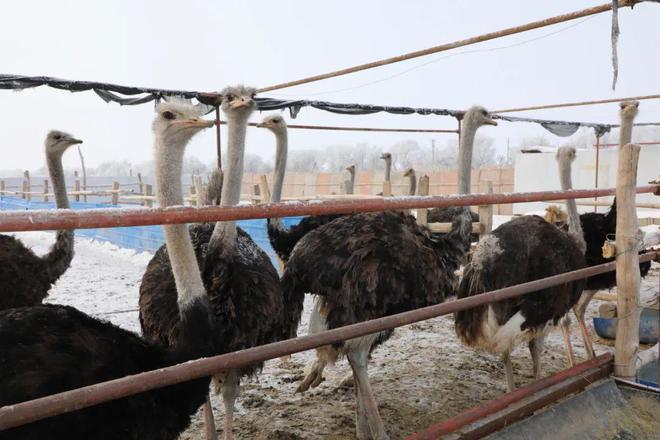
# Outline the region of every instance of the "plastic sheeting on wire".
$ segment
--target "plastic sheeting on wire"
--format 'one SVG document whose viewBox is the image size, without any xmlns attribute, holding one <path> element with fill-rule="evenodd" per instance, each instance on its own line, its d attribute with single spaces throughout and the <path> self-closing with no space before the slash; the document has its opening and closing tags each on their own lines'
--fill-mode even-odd
<svg viewBox="0 0 660 440">
<path fill-rule="evenodd" d="M 0 74 L 0 89 L 12 89 L 17 90 L 45 86 L 76 92 L 93 90 L 104 102 L 113 102 L 123 105 L 137 105 L 174 96 L 189 99 L 195 99 L 204 106 L 207 113 L 211 111 L 217 103 L 218 94 L 179 90 L 124 86 L 100 82 L 67 80 L 42 76 L 35 77 L 15 75 Z M 265 97 L 255 97 L 258 107 L 262 111 L 288 109 L 292 118 L 296 118 L 303 107 L 309 107 L 334 113 L 349 115 L 364 115 L 382 112 L 400 115 L 410 114 L 448 116 L 460 119 L 464 112 L 457 110 L 430 108 L 421 108 L 345 103 L 335 103 L 324 101 L 298 100 L 282 100 Z M 553 134 L 564 137 L 572 135 L 581 127 L 593 128 L 599 137 L 608 132 L 619 124 L 608 124 L 568 121 L 561 121 L 498 115 L 493 115 L 494 118 L 511 122 L 520 122 L 537 123 Z M 647 123 L 634 125 L 660 125 L 660 123 Z"/>
</svg>

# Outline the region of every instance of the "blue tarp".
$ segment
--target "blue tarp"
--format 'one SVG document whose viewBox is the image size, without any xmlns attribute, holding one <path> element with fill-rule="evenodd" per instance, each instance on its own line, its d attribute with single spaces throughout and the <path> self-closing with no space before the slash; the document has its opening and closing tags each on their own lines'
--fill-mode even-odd
<svg viewBox="0 0 660 440">
<path fill-rule="evenodd" d="M 109 242 L 123 248 L 133 249 L 138 252 L 149 252 L 154 253 L 164 242 L 162 226 L 153 226 L 123 227 L 98 229 L 82 229 L 76 230 L 76 235 L 89 238 L 95 240 Z M 237 221 L 238 225 L 249 234 L 252 238 L 270 257 L 275 267 L 279 269 L 279 264 L 275 253 L 269 243 L 265 219 Z M 55 209 L 53 202 L 29 201 L 19 198 L 7 196 L 1 196 L 0 201 L 0 210 L 20 210 Z M 121 206 L 101 203 L 87 203 L 71 201 L 71 209 L 78 210 L 100 208 L 121 208 Z M 297 224 L 302 217 L 288 217 L 283 219 L 284 225 L 289 226 Z"/>
</svg>

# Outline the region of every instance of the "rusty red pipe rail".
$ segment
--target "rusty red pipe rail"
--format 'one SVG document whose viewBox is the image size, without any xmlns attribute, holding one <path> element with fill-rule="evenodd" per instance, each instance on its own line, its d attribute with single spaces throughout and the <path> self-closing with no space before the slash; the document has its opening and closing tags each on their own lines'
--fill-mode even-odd
<svg viewBox="0 0 660 440">
<path fill-rule="evenodd" d="M 0 232 L 67 229 L 81 229 L 189 223 L 281 217 L 303 215 L 317 215 L 335 213 L 349 213 L 451 206 L 462 206 L 561 200 L 568 198 L 588 198 L 615 194 L 615 188 L 534 192 L 474 194 L 466 195 L 417 197 L 396 197 L 326 201 L 291 202 L 227 207 L 212 206 L 196 207 L 175 207 L 143 209 L 93 209 L 81 211 L 57 210 L 12 211 L 0 213 Z M 660 185 L 646 185 L 637 188 L 637 193 L 652 193 L 660 191 Z"/>
<path fill-rule="evenodd" d="M 586 376 L 589 381 L 603 377 L 612 372 L 614 355 L 608 352 L 594 358 L 578 364 L 570 368 L 533 382 L 487 402 L 483 405 L 469 409 L 445 421 L 431 426 L 424 430 L 407 437 L 406 440 L 433 440 L 454 432 L 477 421 L 485 418 L 505 409 L 509 406 L 529 397 L 540 391 L 559 384 L 568 379 L 578 376 Z M 509 416 L 505 421 L 510 424 L 529 413 L 529 407 L 526 411 L 520 412 L 514 421 Z M 480 430 L 479 434 L 485 435 L 502 426 L 490 425 L 487 433 Z M 569 388 L 570 393 L 575 389 L 574 385 Z M 565 389 L 561 394 L 566 395 Z M 552 397 L 562 397 L 556 395 Z M 579 383 L 576 385 L 584 385 Z"/>
<path fill-rule="evenodd" d="M 44 397 L 0 408 L 0 430 L 22 425 L 46 418 L 81 409 L 142 392 L 208 376 L 224 370 L 235 369 L 248 365 L 370 334 L 379 332 L 513 297 L 614 270 L 617 262 L 611 262 L 473 296 L 377 319 L 354 324 L 320 333 L 255 347 L 240 351 L 191 361 L 153 371 L 145 372 Z M 639 256 L 639 262 L 651 261 L 659 252 L 651 251 Z"/>
</svg>

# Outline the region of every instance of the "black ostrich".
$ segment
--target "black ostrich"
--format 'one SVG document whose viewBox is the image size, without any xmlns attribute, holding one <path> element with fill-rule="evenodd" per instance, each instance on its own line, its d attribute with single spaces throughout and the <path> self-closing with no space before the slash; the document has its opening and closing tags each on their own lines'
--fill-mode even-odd
<svg viewBox="0 0 660 440">
<path fill-rule="evenodd" d="M 535 215 L 516 218 L 498 227 L 490 234 L 482 237 L 473 253 L 472 260 L 466 265 L 458 292 L 458 299 L 582 268 L 586 265 L 584 255 L 585 245 L 574 199 L 566 200 L 569 222 L 569 230 L 565 231 Z M 514 390 L 514 384 L 510 353 L 514 345 L 527 341 L 532 357 L 535 379 L 541 376 L 540 361 L 546 329 L 550 325 L 556 325 L 577 302 L 584 286 L 584 281 L 580 280 L 544 289 L 519 297 L 469 309 L 455 314 L 455 328 L 459 337 L 466 345 L 501 354 L 504 363 L 508 391 Z M 563 147 L 557 153 L 562 189 L 570 188 L 570 163 L 575 159 L 575 148 Z"/>
<path fill-rule="evenodd" d="M 0 283 L 2 290 L 0 297 L 0 310 L 16 307 L 39 305 L 46 298 L 51 287 L 64 273 L 69 267 L 74 255 L 74 233 L 71 229 L 57 231 L 56 240 L 48 253 L 42 256 L 38 256 L 15 237 L 7 235 L 0 235 Z M 45 142 L 45 149 L 47 165 L 52 183 L 57 208 L 68 210 L 69 206 L 62 163 L 62 155 L 70 146 L 83 143 L 69 134 L 59 131 L 50 131 L 47 136 Z"/>
<path fill-rule="evenodd" d="M 310 216 L 304 217 L 298 224 L 287 229 L 283 224 L 280 218 L 267 219 L 267 226 L 269 241 L 282 263 L 286 264 L 293 249 L 298 241 L 307 233 L 343 215 L 344 214 L 327 214 L 329 215 Z M 281 201 L 282 192 L 288 151 L 288 133 L 286 121 L 279 115 L 269 115 L 257 126 L 269 129 L 276 137 L 276 152 L 274 178 L 271 197 L 271 202 L 277 203 Z"/>
<path fill-rule="evenodd" d="M 603 258 L 602 253 L 603 243 L 609 238 L 613 238 L 616 231 L 616 198 L 607 213 L 597 213 L 591 212 L 580 215 L 580 221 L 583 231 L 586 244 L 586 264 L 591 266 L 613 261 L 616 258 Z M 574 310 L 581 332 L 588 358 L 595 357 L 593 345 L 584 320 L 585 311 L 590 301 L 598 290 L 610 289 L 616 285 L 616 270 L 591 277 L 587 279 L 585 288 Z M 631 142 L 633 122 L 638 112 L 639 103 L 635 101 L 620 102 L 620 147 Z M 642 278 L 647 275 L 651 266 L 651 262 L 640 263 L 640 271 Z"/>
<path fill-rule="evenodd" d="M 320 318 L 317 330 L 330 329 L 438 303 L 454 293 L 458 279 L 454 273 L 459 267 L 469 246 L 469 236 L 471 229 L 471 219 L 466 208 L 464 214 L 454 219 L 451 232 L 441 237 L 434 237 L 425 226 L 418 225 L 414 217 L 398 212 L 366 213 L 343 216 L 305 235 L 294 248 L 282 278 L 283 289 L 301 296 L 307 291 L 318 295 Z M 346 355 L 353 371 L 357 402 L 356 423 L 357 437 L 361 439 L 371 438 L 384 439 L 388 438 L 378 411 L 378 406 L 369 383 L 367 369 L 370 352 L 390 337 L 392 330 L 317 349 L 317 360 L 304 381 L 311 382 L 310 378 L 320 374 L 327 363 L 332 363 L 341 355 Z M 474 117 L 481 125 L 491 119 L 479 112 Z"/>
<path fill-rule="evenodd" d="M 235 220 L 197 227 L 197 256 L 203 268 L 202 276 L 215 319 L 214 332 L 207 335 L 221 350 L 217 354 L 239 350 L 288 338 L 295 335 L 302 310 L 303 297 L 296 298 L 283 296 L 278 275 L 266 253 L 257 246 L 248 235 L 235 225 Z M 170 263 L 165 253 L 157 253 L 147 267 L 140 289 L 140 317 L 143 333 L 149 340 L 167 345 L 175 342 L 181 325 L 174 311 L 174 286 Z M 233 206 L 239 202 L 242 176 L 247 122 L 255 107 L 253 99 L 255 89 L 240 86 L 227 88 L 222 92 L 223 100 L 222 107 L 227 116 L 229 137 L 226 170 L 224 174 L 221 206 Z M 242 375 L 254 374 L 263 367 L 261 362 L 236 371 L 230 371 L 215 376 L 216 392 L 221 390 L 225 407 L 225 439 L 232 439 L 234 403 L 239 391 L 239 380 Z"/>
<path fill-rule="evenodd" d="M 148 342 L 133 333 L 87 315 L 69 306 L 45 305 L 8 309 L 0 313 L 0 407 L 92 384 L 163 367 L 210 355 L 216 351 L 208 335 L 212 330 L 212 317 L 186 225 L 164 226 L 166 240 L 175 269 L 174 277 L 179 288 L 174 313 L 180 316 L 182 324 L 176 343 L 170 349 Z M 0 439 L 44 439 L 48 438 L 85 439 L 175 439 L 190 424 L 190 418 L 204 401 L 208 391 L 209 379 L 205 378 L 139 394 L 0 432 Z M 190 138 L 202 129 L 213 125 L 212 121 L 201 121 L 192 107 L 180 104 L 164 103 L 159 105 L 154 125 L 158 195 L 162 206 L 182 204 L 181 172 L 183 152 Z"/>
</svg>

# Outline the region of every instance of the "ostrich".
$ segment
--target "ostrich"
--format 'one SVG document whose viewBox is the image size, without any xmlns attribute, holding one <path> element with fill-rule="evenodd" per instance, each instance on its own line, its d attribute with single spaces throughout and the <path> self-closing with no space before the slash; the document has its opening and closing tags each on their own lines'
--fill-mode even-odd
<svg viewBox="0 0 660 440">
<path fill-rule="evenodd" d="M 304 217 L 298 224 L 287 229 L 279 218 L 267 219 L 267 225 L 269 241 L 283 264 L 287 262 L 292 250 L 298 241 L 307 233 L 343 215 L 341 214 L 327 214 L 329 215 L 310 216 Z M 286 165 L 288 146 L 287 124 L 280 115 L 270 115 L 265 117 L 258 126 L 269 130 L 276 136 L 276 154 L 274 176 L 271 199 L 275 203 L 280 202 L 282 193 Z"/>
<path fill-rule="evenodd" d="M 566 201 L 569 227 L 568 232 L 556 227 L 535 215 L 516 218 L 498 227 L 490 234 L 481 238 L 473 254 L 471 262 L 467 264 L 458 291 L 458 298 L 464 298 L 488 291 L 547 277 L 585 267 L 585 246 L 575 201 L 571 199 Z M 510 299 L 461 311 L 455 314 L 455 328 L 458 336 L 466 345 L 501 354 L 505 370 L 508 391 L 515 389 L 510 355 L 512 348 L 518 343 L 527 342 L 532 357 L 535 380 L 541 377 L 540 360 L 545 332 L 548 325 L 556 325 L 577 301 L 584 286 L 584 280 L 579 280 Z M 575 157 L 575 148 L 564 147 L 559 150 L 557 156 L 563 189 L 571 186 L 570 163 Z"/>
<path fill-rule="evenodd" d="M 580 221 L 586 243 L 586 262 L 589 267 L 615 260 L 615 258 L 603 258 L 602 253 L 602 247 L 608 236 L 613 236 L 616 231 L 616 198 L 607 213 L 585 213 L 580 216 Z M 592 341 L 584 321 L 584 317 L 587 306 L 597 291 L 603 289 L 610 289 L 616 285 L 616 272 L 612 271 L 587 278 L 585 288 L 574 310 L 577 319 L 588 358 L 595 357 Z M 621 123 L 619 145 L 623 146 L 631 142 L 633 122 L 638 112 L 639 103 L 635 101 L 620 102 L 620 115 Z M 640 263 L 640 271 L 642 277 L 646 276 L 651 266 L 651 261 Z"/>
<path fill-rule="evenodd" d="M 416 192 L 417 183 L 416 180 L 416 175 L 415 171 L 412 167 L 408 169 L 407 169 L 404 174 L 403 176 L 409 178 L 408 195 L 410 196 L 414 196 Z"/>
<path fill-rule="evenodd" d="M 56 240 L 48 253 L 40 257 L 14 237 L 7 235 L 0 235 L 0 283 L 3 291 L 0 297 L 0 310 L 16 307 L 31 306 L 41 304 L 48 294 L 51 287 L 64 273 L 70 266 L 74 253 L 74 232 L 70 230 L 59 230 L 56 235 Z M 62 156 L 70 146 L 83 143 L 69 134 L 59 131 L 50 131 L 47 136 L 45 142 L 46 161 L 53 187 L 57 209 L 68 209 L 69 206 L 62 163 Z"/>
<path fill-rule="evenodd" d="M 463 214 L 455 218 L 450 233 L 440 237 L 433 236 L 426 227 L 419 225 L 413 217 L 399 212 L 363 213 L 343 216 L 305 235 L 294 248 L 282 278 L 283 289 L 301 295 L 308 291 L 318 295 L 320 318 L 315 331 L 334 328 L 438 303 L 454 293 L 458 281 L 454 272 L 460 265 L 469 247 L 471 219 L 466 208 Z M 367 369 L 370 352 L 390 337 L 393 331 L 385 331 L 317 349 L 317 359 L 310 369 L 303 383 L 317 382 L 325 365 L 333 362 L 341 355 L 346 355 L 353 372 L 357 402 L 356 419 L 357 438 L 388 439 L 368 378 Z M 491 119 L 480 113 L 474 117 L 483 123 Z"/>
<path fill-rule="evenodd" d="M 197 256 L 203 269 L 202 275 L 212 310 L 215 315 L 214 332 L 207 335 L 221 350 L 217 354 L 239 350 L 288 338 L 295 334 L 302 309 L 303 298 L 284 297 L 277 273 L 266 253 L 255 244 L 247 233 L 236 227 L 235 221 L 226 221 L 201 228 L 198 240 Z M 154 256 L 147 268 L 140 287 L 140 317 L 143 333 L 149 340 L 165 345 L 170 345 L 175 341 L 181 325 L 177 316 L 172 312 L 174 305 L 174 283 L 167 254 L 162 253 Z M 239 203 L 246 132 L 248 119 L 255 107 L 253 99 L 254 89 L 241 86 L 224 88 L 222 108 L 227 117 L 229 137 L 227 163 L 222 189 L 221 206 L 231 206 Z M 239 371 L 232 370 L 214 376 L 216 391 L 221 392 L 225 408 L 225 439 L 232 439 L 234 403 L 238 394 L 241 376 L 254 374 L 263 366 L 259 363 L 244 368 Z"/>
<path fill-rule="evenodd" d="M 0 407 L 64 391 L 167 366 L 210 355 L 215 352 L 208 335 L 212 330 L 211 313 L 191 242 L 185 225 L 164 225 L 165 238 L 174 267 L 174 275 L 178 289 L 174 313 L 180 316 L 182 324 L 176 343 L 170 349 L 148 342 L 133 333 L 87 315 L 69 306 L 45 305 L 8 309 L 0 313 Z M 190 424 L 190 418 L 202 404 L 208 391 L 209 378 L 204 378 L 123 398 L 70 413 L 49 418 L 0 433 L 0 437 L 18 439 L 53 438 L 82 439 L 175 439 Z M 183 204 L 181 173 L 183 152 L 190 138 L 204 128 L 211 127 L 213 122 L 198 119 L 193 107 L 177 103 L 162 103 L 157 107 L 158 114 L 154 122 L 157 189 L 160 203 L 164 206 Z"/>
<path fill-rule="evenodd" d="M 346 171 L 348 171 L 350 176 L 349 179 L 344 181 L 345 194 L 349 194 L 351 195 L 355 193 L 356 168 L 357 167 L 353 164 L 346 168 Z"/>
</svg>

